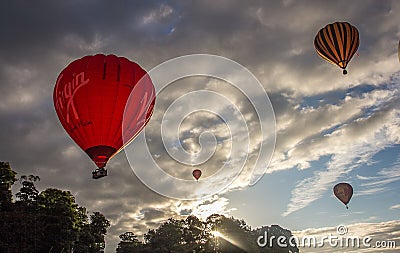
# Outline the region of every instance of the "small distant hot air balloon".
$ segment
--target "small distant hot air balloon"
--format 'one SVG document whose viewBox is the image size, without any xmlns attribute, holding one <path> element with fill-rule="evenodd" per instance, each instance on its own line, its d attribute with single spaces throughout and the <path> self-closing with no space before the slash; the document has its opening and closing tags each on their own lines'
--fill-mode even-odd
<svg viewBox="0 0 400 253">
<path fill-rule="evenodd" d="M 192 174 L 195 179 L 198 180 L 201 176 L 202 172 L 200 171 L 202 170 L 196 169 L 194 170 L 193 170 Z"/>
<path fill-rule="evenodd" d="M 112 55 L 97 54 L 83 57 L 70 63 L 58 76 L 53 95 L 55 109 L 62 126 L 79 147 L 91 158 L 98 168 L 92 174 L 95 179 L 108 175 L 105 167 L 109 159 L 121 150 L 124 145 L 124 140 L 132 140 L 147 124 L 152 114 L 155 101 L 155 89 L 149 76 L 139 65 L 125 58 Z M 122 130 L 123 117 L 125 124 Z"/>
<path fill-rule="evenodd" d="M 348 209 L 347 203 L 348 204 L 353 194 L 353 189 L 351 185 L 347 183 L 339 183 L 335 185 L 333 189 L 334 194 L 339 200 L 345 204 L 347 209 Z"/>
<path fill-rule="evenodd" d="M 353 56 L 356 52 L 359 46 L 359 33 L 356 27 L 353 26 L 347 22 L 335 22 L 335 23 L 327 25 L 318 32 L 314 40 L 314 44 L 316 51 L 322 58 L 331 63 L 338 66 L 343 69 L 343 74 L 347 74 L 346 68 L 349 62 Z"/>
</svg>

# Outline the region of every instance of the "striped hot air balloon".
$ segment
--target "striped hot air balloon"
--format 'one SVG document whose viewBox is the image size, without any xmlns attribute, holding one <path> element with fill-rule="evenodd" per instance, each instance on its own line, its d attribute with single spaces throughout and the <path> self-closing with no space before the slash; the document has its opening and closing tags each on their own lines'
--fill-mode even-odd
<svg viewBox="0 0 400 253">
<path fill-rule="evenodd" d="M 324 59 L 333 64 L 338 66 L 343 69 L 343 74 L 347 74 L 346 68 L 349 62 L 353 56 L 356 52 L 359 46 L 359 33 L 356 27 L 353 26 L 347 22 L 335 22 L 335 23 L 327 25 L 318 32 L 314 40 L 314 45 L 317 53 Z"/>
</svg>

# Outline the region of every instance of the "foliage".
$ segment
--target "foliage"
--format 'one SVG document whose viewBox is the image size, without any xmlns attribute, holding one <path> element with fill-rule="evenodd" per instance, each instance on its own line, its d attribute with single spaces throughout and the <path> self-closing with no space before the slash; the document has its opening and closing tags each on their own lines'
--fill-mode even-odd
<svg viewBox="0 0 400 253">
<path fill-rule="evenodd" d="M 0 211 L 3 210 L 7 210 L 11 206 L 12 200 L 12 196 L 11 187 L 17 179 L 16 178 L 16 172 L 12 170 L 8 162 L 0 162 Z"/>
<path fill-rule="evenodd" d="M 203 222 L 194 216 L 189 216 L 185 219 L 177 220 L 170 218 L 156 229 L 150 229 L 144 236 L 144 242 L 140 242 L 132 232 L 127 232 L 120 235 L 121 242 L 118 244 L 117 253 L 134 253 L 143 252 L 166 253 L 199 253 L 218 252 L 222 253 L 269 252 L 284 253 L 295 252 L 299 252 L 298 247 L 292 247 L 282 248 L 275 244 L 271 246 L 260 247 L 257 243 L 257 238 L 267 230 L 269 234 L 276 237 L 283 236 L 289 239 L 291 232 L 276 225 L 269 227 L 264 227 L 252 230 L 250 226 L 246 224 L 244 220 L 237 220 L 232 217 L 228 218 L 222 215 L 213 214 Z"/>
<path fill-rule="evenodd" d="M 111 224 L 104 215 L 99 212 L 94 212 L 88 218 L 86 209 L 76 204 L 74 196 L 68 191 L 53 188 L 49 188 L 39 192 L 34 184 L 41 179 L 36 175 L 20 176 L 21 188 L 16 195 L 17 200 L 13 203 L 11 189 L 12 185 L 17 181 L 16 174 L 8 163 L 0 162 L 0 252 L 8 253 L 59 252 L 89 253 L 104 252 L 105 244 L 105 236 Z M 253 229 L 243 220 L 239 220 L 221 215 L 213 214 L 203 221 L 195 216 L 189 216 L 181 220 L 170 218 L 157 228 L 148 230 L 143 237 L 143 242 L 132 232 L 126 232 L 120 235 L 120 241 L 116 250 L 117 253 L 197 253 L 220 252 L 238 253 L 249 252 L 255 253 L 268 252 L 286 253 L 293 252 L 299 252 L 297 246 L 280 247 L 276 244 L 260 247 L 257 243 L 258 238 L 266 234 L 271 238 L 277 238 L 281 235 L 289 239 L 292 235 L 290 231 L 275 225 Z"/>
<path fill-rule="evenodd" d="M 39 192 L 35 186 L 35 182 L 40 180 L 39 176 L 32 175 L 20 177 L 21 188 L 16 195 L 17 201 L 13 203 L 12 199 L 11 186 L 17 181 L 16 174 L 7 163 L 0 162 L 0 187 L 1 191 L 0 214 L 0 252 L 9 253 L 52 252 L 63 252 L 90 253 L 103 252 L 105 245 L 104 237 L 110 224 L 108 220 L 100 212 L 94 212 L 88 220 L 86 209 L 75 203 L 75 198 L 70 192 L 52 188 Z"/>
<path fill-rule="evenodd" d="M 117 253 L 121 253 L 138 252 L 146 252 L 146 248 L 144 246 L 138 239 L 136 235 L 135 236 L 133 232 L 126 232 L 122 234 L 118 237 L 121 239 L 116 250 Z"/>
</svg>

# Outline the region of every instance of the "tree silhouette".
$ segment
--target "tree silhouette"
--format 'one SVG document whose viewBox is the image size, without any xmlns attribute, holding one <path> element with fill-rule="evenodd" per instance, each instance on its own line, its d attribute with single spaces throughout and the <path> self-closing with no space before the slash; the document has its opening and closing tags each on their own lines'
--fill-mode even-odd
<svg viewBox="0 0 400 253">
<path fill-rule="evenodd" d="M 89 220 L 86 213 L 86 209 L 76 204 L 74 196 L 68 191 L 51 188 L 39 192 L 33 184 L 41 178 L 35 175 L 21 176 L 20 181 L 22 186 L 16 195 L 17 201 L 13 203 L 12 198 L 11 187 L 16 180 L 16 172 L 13 171 L 8 163 L 0 162 L 0 187 L 1 192 L 0 213 L 0 252 L 9 253 L 69 252 L 82 253 L 88 253 L 103 252 L 105 247 L 104 237 L 110 224 L 108 220 L 100 212 L 95 212 L 91 215 Z"/>
<path fill-rule="evenodd" d="M 151 249 L 154 253 L 169 252 L 184 252 L 182 246 L 183 242 L 183 223 L 181 220 L 177 220 L 170 218 L 157 229 L 154 232 L 152 231 L 148 234 L 146 238 L 149 243 Z"/>
<path fill-rule="evenodd" d="M 33 182 L 40 181 L 40 176 L 30 175 L 29 176 L 23 175 L 20 179 L 20 184 L 21 182 L 22 186 L 20 190 L 16 195 L 16 196 L 19 200 L 25 204 L 32 205 L 36 200 L 36 198 L 39 192 L 36 188 Z"/>
<path fill-rule="evenodd" d="M 17 173 L 11 169 L 10 164 L 7 162 L 0 162 L 0 211 L 9 209 L 12 203 L 12 197 L 11 186 L 15 183 L 13 182 L 17 181 L 16 176 Z"/>
<path fill-rule="evenodd" d="M 205 224 L 202 222 L 195 216 L 190 215 L 192 216 L 188 216 L 184 222 L 183 233 L 183 240 L 184 240 L 187 251 L 188 252 L 200 252 L 204 250 L 207 240 L 204 238 L 207 238 L 207 233 L 205 229 Z"/>
<path fill-rule="evenodd" d="M 95 251 L 96 252 L 100 252 L 104 250 L 105 246 L 105 240 L 104 238 L 107 232 L 107 228 L 110 226 L 110 222 L 106 219 L 104 215 L 99 212 L 94 212 L 90 217 L 90 223 L 89 228 L 90 226 L 90 232 L 93 237 L 94 241 L 93 247 Z"/>
<path fill-rule="evenodd" d="M 166 253 L 206 253 L 210 252 L 231 253 L 242 253 L 246 252 L 257 253 L 267 252 L 272 253 L 291 253 L 299 252 L 296 246 L 283 248 L 276 244 L 266 247 L 258 246 L 257 239 L 267 229 L 276 236 L 284 235 L 290 238 L 291 232 L 276 225 L 269 227 L 264 227 L 253 230 L 244 220 L 237 220 L 232 217 L 228 218 L 222 215 L 217 214 L 213 214 L 203 222 L 194 216 L 188 216 L 186 219 L 178 220 L 170 218 L 156 229 L 150 229 L 144 236 L 144 243 L 140 242 L 132 232 L 128 232 L 120 235 L 121 242 L 118 244 L 117 253 L 132 253 L 143 252 Z"/>
<path fill-rule="evenodd" d="M 140 252 L 145 252 L 146 249 L 145 249 L 143 244 L 139 241 L 136 235 L 135 236 L 133 232 L 126 232 L 122 234 L 118 237 L 121 239 L 116 250 L 117 253 L 121 253 Z"/>
<path fill-rule="evenodd" d="M 82 253 L 93 253 L 104 252 L 105 246 L 105 236 L 110 225 L 109 220 L 99 212 L 93 212 L 88 218 L 86 209 L 76 204 L 74 196 L 68 191 L 52 188 L 39 192 L 34 183 L 41 179 L 36 175 L 20 176 L 21 188 L 16 195 L 17 200 L 13 202 L 11 187 L 17 181 L 16 172 L 11 169 L 9 163 L 0 162 L 0 253 L 11 253 L 67 252 Z M 245 252 L 258 253 L 264 252 L 275 253 L 292 253 L 299 252 L 297 246 L 292 244 L 282 247 L 272 240 L 272 244 L 258 245 L 258 238 L 267 235 L 264 239 L 268 241 L 272 238 L 284 237 L 288 243 L 292 235 L 290 231 L 275 225 L 252 229 L 245 221 L 227 217 L 217 214 L 212 214 L 204 222 L 192 215 L 182 219 L 176 219 L 170 218 L 155 229 L 150 229 L 143 236 L 143 242 L 132 232 L 125 232 L 119 236 L 121 240 L 116 249 L 116 253 L 206 253 L 210 252 L 231 253 L 241 253 Z"/>
</svg>

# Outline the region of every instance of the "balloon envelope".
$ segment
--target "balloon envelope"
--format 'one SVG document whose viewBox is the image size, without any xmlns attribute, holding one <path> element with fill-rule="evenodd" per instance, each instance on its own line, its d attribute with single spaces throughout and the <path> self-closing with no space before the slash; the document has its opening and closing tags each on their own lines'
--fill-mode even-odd
<svg viewBox="0 0 400 253">
<path fill-rule="evenodd" d="M 150 78 L 145 71 L 137 64 L 125 58 L 112 55 L 97 54 L 93 56 L 86 56 L 71 63 L 59 74 L 53 93 L 54 106 L 59 119 L 65 130 L 76 143 L 94 162 L 100 168 L 104 168 L 108 160 L 125 146 L 123 140 L 132 139 L 140 132 L 150 119 L 155 101 L 155 90 Z M 122 130 L 122 122 L 125 109 L 129 111 L 128 118 L 123 118 L 127 123 Z M 133 96 L 127 102 L 131 92 Z M 129 136 L 122 136 L 123 133 Z"/>
<path fill-rule="evenodd" d="M 201 176 L 202 172 L 200 171 L 202 170 L 196 169 L 194 170 L 193 170 L 192 174 L 195 179 L 198 180 Z"/>
<path fill-rule="evenodd" d="M 327 25 L 318 32 L 314 40 L 314 45 L 317 52 L 319 56 L 331 63 L 338 66 L 343 69 L 343 74 L 347 74 L 346 68 L 349 62 L 353 56 L 356 52 L 359 46 L 359 33 L 356 27 L 353 26 L 347 22 L 335 22 L 335 23 Z"/>
<path fill-rule="evenodd" d="M 340 183 L 335 185 L 333 191 L 335 196 L 342 202 L 347 206 L 353 194 L 353 189 L 351 185 L 347 183 Z"/>
</svg>

